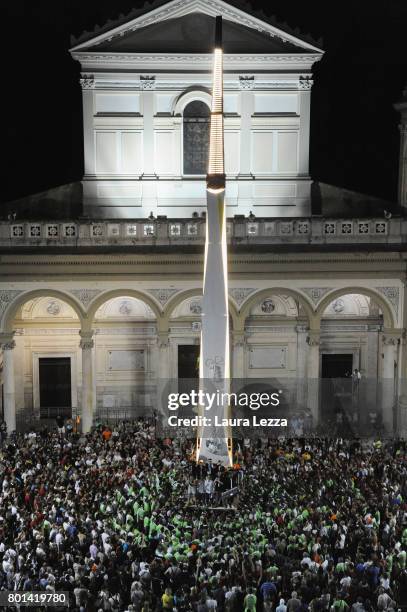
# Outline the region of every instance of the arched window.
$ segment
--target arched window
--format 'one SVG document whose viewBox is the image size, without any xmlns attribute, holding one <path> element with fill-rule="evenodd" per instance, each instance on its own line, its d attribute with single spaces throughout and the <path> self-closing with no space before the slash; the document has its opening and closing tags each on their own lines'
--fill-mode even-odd
<svg viewBox="0 0 407 612">
<path fill-rule="evenodd" d="M 184 174 L 189 175 L 205 175 L 207 172 L 209 148 L 209 133 L 210 111 L 208 107 L 204 102 L 196 100 L 191 102 L 185 107 L 183 115 L 183 159 L 184 157 L 183 170 Z"/>
</svg>

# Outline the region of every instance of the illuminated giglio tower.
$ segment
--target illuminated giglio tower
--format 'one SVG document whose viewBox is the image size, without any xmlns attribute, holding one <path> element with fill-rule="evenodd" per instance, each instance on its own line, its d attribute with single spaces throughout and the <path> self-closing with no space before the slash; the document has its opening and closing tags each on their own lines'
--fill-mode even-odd
<svg viewBox="0 0 407 612">
<path fill-rule="evenodd" d="M 207 178 L 207 200 L 206 233 L 202 312 L 202 325 L 200 359 L 200 390 L 209 393 L 216 393 L 217 398 L 210 411 L 205 411 L 205 406 L 200 406 L 200 414 L 211 418 L 211 425 L 200 428 L 198 432 L 197 449 L 197 459 L 219 462 L 225 465 L 231 465 L 231 440 L 229 428 L 215 427 L 215 416 L 219 421 L 229 415 L 229 403 L 224 396 L 229 393 L 230 383 L 229 326 L 225 197 L 224 140 L 222 17 L 216 17 L 216 28 L 214 58 L 212 103 L 210 124 L 209 162 Z"/>
</svg>

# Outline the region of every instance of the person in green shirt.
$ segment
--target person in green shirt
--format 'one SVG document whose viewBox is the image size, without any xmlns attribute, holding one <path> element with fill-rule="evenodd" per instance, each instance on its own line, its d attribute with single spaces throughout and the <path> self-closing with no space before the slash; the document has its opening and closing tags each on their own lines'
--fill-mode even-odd
<svg viewBox="0 0 407 612">
<path fill-rule="evenodd" d="M 255 593 L 254 589 L 250 588 L 248 593 L 247 594 L 244 599 L 244 612 L 256 612 L 257 597 Z"/>
</svg>

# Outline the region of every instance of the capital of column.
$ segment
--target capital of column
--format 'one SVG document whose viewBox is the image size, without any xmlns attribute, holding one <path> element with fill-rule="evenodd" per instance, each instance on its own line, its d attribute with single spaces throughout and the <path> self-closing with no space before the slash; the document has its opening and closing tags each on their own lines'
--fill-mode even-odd
<svg viewBox="0 0 407 612">
<path fill-rule="evenodd" d="M 157 344 L 158 348 L 165 348 L 169 346 L 169 336 L 168 332 L 159 332 L 157 338 Z"/>
<path fill-rule="evenodd" d="M 80 331 L 79 333 L 81 338 L 80 343 L 79 345 L 82 350 L 91 350 L 94 346 L 94 342 L 93 338 L 94 332 L 93 330 L 89 331 Z"/>
<path fill-rule="evenodd" d="M 140 79 L 140 89 L 143 90 L 151 90 L 155 89 L 156 85 L 156 77 L 154 76 L 141 76 Z"/>
<path fill-rule="evenodd" d="M 79 80 L 82 89 L 93 89 L 95 88 L 95 84 L 94 75 L 90 74 L 84 74 Z"/>
<path fill-rule="evenodd" d="M 309 328 L 307 324 L 297 324 L 295 327 L 295 331 L 298 333 L 304 333 L 308 332 Z"/>
<path fill-rule="evenodd" d="M 0 347 L 2 351 L 10 350 L 14 349 L 16 345 L 14 339 L 13 340 L 14 334 L 15 333 L 11 334 L 0 334 Z"/>
<path fill-rule="evenodd" d="M 239 88 L 242 90 L 252 90 L 254 89 L 255 81 L 254 76 L 239 76 Z"/>
<path fill-rule="evenodd" d="M 246 342 L 246 338 L 244 333 L 233 333 L 232 338 L 232 342 L 234 347 L 241 347 L 245 346 Z"/>
<path fill-rule="evenodd" d="M 405 336 L 404 330 L 396 330 L 388 331 L 384 330 L 383 332 L 382 341 L 383 345 L 388 346 L 396 346 L 400 344 L 403 340 Z"/>
<path fill-rule="evenodd" d="M 310 347 L 319 346 L 320 344 L 320 332 L 314 331 L 309 331 L 308 334 L 307 339 L 307 343 Z"/>
</svg>

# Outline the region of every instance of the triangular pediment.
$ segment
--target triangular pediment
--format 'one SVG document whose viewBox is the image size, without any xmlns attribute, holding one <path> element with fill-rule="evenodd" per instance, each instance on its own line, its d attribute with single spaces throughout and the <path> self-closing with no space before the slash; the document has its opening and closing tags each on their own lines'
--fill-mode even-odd
<svg viewBox="0 0 407 612">
<path fill-rule="evenodd" d="M 96 35 L 86 34 L 70 51 L 88 51 L 118 53 L 210 53 L 213 48 L 214 26 L 214 16 L 223 15 L 223 33 L 224 51 L 231 54 L 238 53 L 258 54 L 279 53 L 317 53 L 322 51 L 310 43 L 221 0 L 172 0 L 127 21 Z"/>
</svg>

